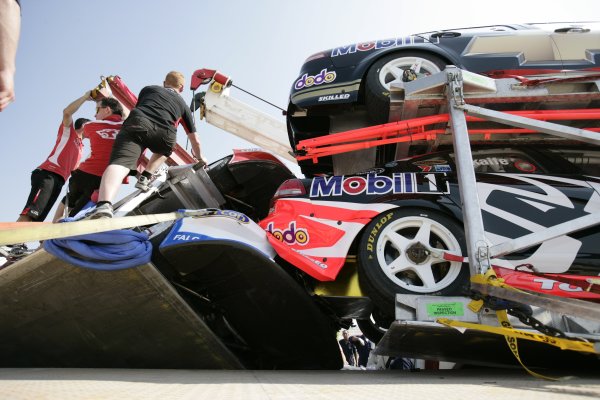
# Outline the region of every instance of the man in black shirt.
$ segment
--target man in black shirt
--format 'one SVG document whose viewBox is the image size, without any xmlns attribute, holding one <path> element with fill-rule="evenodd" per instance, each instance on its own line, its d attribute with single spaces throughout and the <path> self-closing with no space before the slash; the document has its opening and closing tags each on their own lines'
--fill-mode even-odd
<svg viewBox="0 0 600 400">
<path fill-rule="evenodd" d="M 162 86 L 145 86 L 140 93 L 136 106 L 129 115 L 116 138 L 111 155 L 110 164 L 102 176 L 97 206 L 88 217 L 92 219 L 113 217 L 112 201 L 116 195 L 122 181 L 131 171 L 136 169 L 137 161 L 146 147 L 153 153 L 136 186 L 143 190 L 148 190 L 148 183 L 151 176 L 172 152 L 176 142 L 177 125 L 181 122 L 186 131 L 192 147 L 192 155 L 199 160 L 206 162 L 201 154 L 200 145 L 191 112 L 180 95 L 183 90 L 185 79 L 181 73 L 174 71 L 168 73 Z"/>
<path fill-rule="evenodd" d="M 353 366 L 358 366 L 358 347 L 364 346 L 364 342 L 358 337 L 354 336 L 350 336 L 347 330 L 342 330 L 342 338 L 339 342 L 341 348 L 345 358 L 348 365 Z"/>
</svg>

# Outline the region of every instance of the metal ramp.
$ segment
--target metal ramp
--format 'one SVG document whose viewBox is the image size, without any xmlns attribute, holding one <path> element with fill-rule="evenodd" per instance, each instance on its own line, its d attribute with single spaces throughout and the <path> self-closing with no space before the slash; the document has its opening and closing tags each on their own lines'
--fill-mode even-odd
<svg viewBox="0 0 600 400">
<path fill-rule="evenodd" d="M 529 118 L 473 105 L 471 102 L 503 108 L 507 105 L 534 109 L 588 107 L 597 105 L 600 97 L 598 76 L 542 82 L 524 86 L 516 79 L 497 81 L 449 67 L 444 72 L 408 83 L 392 89 L 392 114 L 397 118 L 407 118 L 446 111 L 449 115 L 449 124 L 445 133 L 422 138 L 424 143 L 433 148 L 445 142 L 453 144 L 463 211 L 468 255 L 471 277 L 482 276 L 490 269 L 494 258 L 536 245 L 546 240 L 593 226 L 600 222 L 600 215 L 593 213 L 581 218 L 493 246 L 486 238 L 477 191 L 470 144 L 475 141 L 542 141 L 547 144 L 547 140 L 583 142 L 600 145 L 597 116 L 591 117 L 591 130 L 570 126 L 581 124 L 568 119 L 577 112 L 563 112 L 564 125 Z M 433 318 L 422 310 L 419 301 L 436 303 L 439 309 L 449 309 L 447 317 L 481 324 L 500 325 L 489 316 L 496 313 L 485 307 L 469 314 L 468 305 L 471 299 L 418 296 L 410 298 L 398 294 L 396 305 L 397 322 L 393 323 L 380 343 L 376 353 L 383 355 L 415 356 L 449 361 L 491 365 L 516 363 L 503 335 L 468 329 L 459 331 L 436 322 L 443 312 Z M 596 304 L 529 293 L 519 293 L 477 282 L 470 287 L 481 296 L 533 305 L 537 313 L 547 313 L 546 323 L 558 326 L 566 335 L 593 345 L 591 354 L 561 350 L 542 343 L 519 342 L 531 356 L 530 363 L 538 366 L 540 361 L 554 362 L 562 357 L 571 356 L 576 365 L 600 368 L 600 311 Z M 482 118 L 481 135 L 470 135 L 466 119 L 470 117 Z M 498 124 L 514 127 L 516 131 L 497 136 L 484 133 L 486 129 L 495 129 Z M 408 154 L 408 149 L 415 142 L 407 141 L 396 152 Z M 552 340 L 552 332 L 546 330 L 545 334 Z"/>
<path fill-rule="evenodd" d="M 118 368 L 243 369 L 241 364 L 152 264 L 146 264 L 137 268 L 109 272 L 80 268 L 67 264 L 41 249 L 25 259 L 0 270 L 0 353 L 0 367 L 70 367 Z"/>
</svg>

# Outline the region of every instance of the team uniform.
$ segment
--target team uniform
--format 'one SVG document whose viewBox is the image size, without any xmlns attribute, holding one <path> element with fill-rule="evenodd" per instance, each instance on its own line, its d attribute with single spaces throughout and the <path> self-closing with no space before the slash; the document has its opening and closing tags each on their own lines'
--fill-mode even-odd
<svg viewBox="0 0 600 400">
<path fill-rule="evenodd" d="M 59 128 L 55 145 L 48 158 L 31 173 L 31 191 L 21 215 L 27 215 L 34 221 L 43 221 L 46 217 L 59 195 L 64 184 L 71 174 L 77 167 L 80 161 L 83 150 L 83 144 L 82 140 L 76 133 L 73 123 L 67 128 L 61 123 Z"/>
<path fill-rule="evenodd" d="M 109 163 L 111 152 L 117 135 L 123 123 L 122 118 L 118 115 L 110 115 L 106 119 L 88 122 L 84 126 L 84 135 L 90 140 L 91 154 L 72 174 L 69 184 L 69 194 L 63 200 L 64 203 L 66 199 L 68 206 L 71 210 L 69 215 L 74 217 L 91 199 L 93 192 L 99 188 L 102 176 Z"/>
<path fill-rule="evenodd" d="M 137 104 L 123 124 L 121 131 L 117 137 L 110 160 L 110 164 L 120 165 L 135 171 L 138 159 L 146 148 L 156 154 L 170 156 L 176 143 L 177 126 L 181 123 L 186 132 L 195 132 L 195 126 L 191 112 L 183 99 L 176 90 L 159 86 L 146 86 L 140 92 Z"/>
</svg>

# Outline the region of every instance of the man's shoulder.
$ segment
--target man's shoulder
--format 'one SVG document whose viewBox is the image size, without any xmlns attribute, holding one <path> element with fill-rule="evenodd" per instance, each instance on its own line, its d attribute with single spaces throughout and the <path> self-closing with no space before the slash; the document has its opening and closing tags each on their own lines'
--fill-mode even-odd
<svg viewBox="0 0 600 400">
<path fill-rule="evenodd" d="M 105 119 L 107 120 L 103 120 L 91 121 L 87 123 L 86 122 L 85 129 L 92 130 L 100 129 L 108 126 L 113 127 L 118 127 L 122 125 L 124 121 L 121 119 L 117 120 L 113 120 Z"/>
<path fill-rule="evenodd" d="M 148 85 L 143 88 L 140 93 L 141 94 L 144 92 L 167 92 L 168 90 L 162 86 L 156 85 Z"/>
</svg>

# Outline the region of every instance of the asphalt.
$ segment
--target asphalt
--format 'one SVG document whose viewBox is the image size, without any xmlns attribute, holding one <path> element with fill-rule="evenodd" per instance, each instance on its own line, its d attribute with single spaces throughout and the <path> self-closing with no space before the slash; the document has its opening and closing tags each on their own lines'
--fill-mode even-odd
<svg viewBox="0 0 600 400">
<path fill-rule="evenodd" d="M 600 399 L 600 371 L 589 371 L 584 375 L 570 376 L 566 373 L 551 372 L 547 375 L 562 376 L 563 380 L 553 381 L 532 377 L 523 370 L 471 369 L 428 371 L 240 371 L 194 370 L 139 370 L 117 369 L 0 369 L 0 399 L 20 400 L 59 399 L 63 400 L 80 399 L 238 399 L 249 400 L 260 399 L 279 400 L 302 399 L 320 400 L 327 399 L 363 399 L 376 400 L 383 399 L 422 400 L 439 399 L 450 400 L 541 399 L 545 400 L 568 399 Z"/>
</svg>

